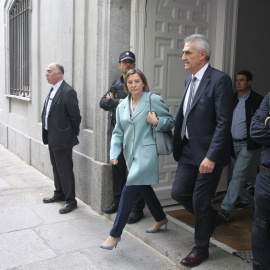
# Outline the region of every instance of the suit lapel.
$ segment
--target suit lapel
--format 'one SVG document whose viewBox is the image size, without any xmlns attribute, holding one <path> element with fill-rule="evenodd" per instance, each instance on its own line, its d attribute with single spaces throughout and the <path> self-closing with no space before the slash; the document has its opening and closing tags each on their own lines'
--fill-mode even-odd
<svg viewBox="0 0 270 270">
<path fill-rule="evenodd" d="M 54 107 L 62 92 L 62 90 L 64 86 L 65 81 L 64 80 L 58 89 L 52 101 L 49 113 L 50 114 Z"/>
<path fill-rule="evenodd" d="M 213 68 L 209 65 L 204 74 L 201 81 L 199 86 L 197 90 L 192 103 L 191 106 L 190 111 L 194 107 L 201 97 L 205 90 L 208 84 L 211 77 L 212 69 Z"/>
</svg>

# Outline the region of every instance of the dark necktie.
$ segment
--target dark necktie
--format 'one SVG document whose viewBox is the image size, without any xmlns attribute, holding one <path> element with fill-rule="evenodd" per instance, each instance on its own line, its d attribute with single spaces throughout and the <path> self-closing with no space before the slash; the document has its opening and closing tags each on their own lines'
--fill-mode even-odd
<svg viewBox="0 0 270 270">
<path fill-rule="evenodd" d="M 49 102 L 52 91 L 54 90 L 52 86 L 50 90 L 50 91 L 45 103 L 42 117 L 42 122 L 44 129 L 45 127 L 45 119 L 47 110 L 48 102 Z"/>
<path fill-rule="evenodd" d="M 182 126 L 181 133 L 181 138 L 183 139 L 185 134 L 186 128 L 187 117 L 193 100 L 194 95 L 195 85 L 196 77 L 193 77 L 191 81 L 189 96 L 187 105 L 185 115 Z"/>
</svg>

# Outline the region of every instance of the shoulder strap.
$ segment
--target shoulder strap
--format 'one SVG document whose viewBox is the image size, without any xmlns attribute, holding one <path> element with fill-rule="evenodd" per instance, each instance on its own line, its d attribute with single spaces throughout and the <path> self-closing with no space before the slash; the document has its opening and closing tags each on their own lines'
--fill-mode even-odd
<svg viewBox="0 0 270 270">
<path fill-rule="evenodd" d="M 151 98 L 152 92 L 149 97 L 149 100 L 150 112 L 152 112 L 151 105 Z"/>
<path fill-rule="evenodd" d="M 154 139 L 156 138 L 155 129 L 153 124 L 152 126 L 152 135 Z M 153 93 L 152 92 L 149 96 L 149 100 L 150 112 L 152 112 L 151 105 L 151 97 Z"/>
</svg>

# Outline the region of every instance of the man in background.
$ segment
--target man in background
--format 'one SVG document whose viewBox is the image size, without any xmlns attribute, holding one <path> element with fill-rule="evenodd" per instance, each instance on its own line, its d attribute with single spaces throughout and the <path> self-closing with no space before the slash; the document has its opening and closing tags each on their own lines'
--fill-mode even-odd
<svg viewBox="0 0 270 270">
<path fill-rule="evenodd" d="M 52 86 L 45 102 L 42 114 L 42 132 L 43 142 L 46 146 L 48 144 L 51 162 L 53 170 L 55 190 L 53 195 L 54 196 L 42 199 L 44 203 L 51 203 L 61 201 L 66 201 L 66 204 L 59 211 L 60 214 L 66 214 L 77 208 L 77 202 L 75 198 L 75 179 L 73 171 L 72 148 L 79 143 L 77 136 L 79 135 L 81 118 L 76 91 L 68 84 L 63 79 L 64 73 L 64 69 L 62 65 L 58 63 L 51 63 L 46 70 L 46 75 L 48 83 L 52 85 Z"/>
<path fill-rule="evenodd" d="M 263 97 L 251 89 L 252 80 L 252 76 L 251 72 L 243 70 L 243 71 L 238 72 L 236 79 L 236 87 L 237 93 L 234 94 L 234 107 L 231 131 L 235 162 L 232 178 L 230 182 L 224 199 L 221 205 L 221 210 L 220 215 L 225 221 L 229 221 L 230 217 L 230 214 L 234 209 L 239 210 L 249 207 L 249 199 L 248 194 L 244 187 L 247 181 L 248 170 L 252 162 L 257 150 L 261 146 L 253 141 L 250 136 L 250 126 L 251 120 L 254 114 L 259 107 L 263 98 Z M 233 205 L 240 195 L 240 203 Z"/>
</svg>

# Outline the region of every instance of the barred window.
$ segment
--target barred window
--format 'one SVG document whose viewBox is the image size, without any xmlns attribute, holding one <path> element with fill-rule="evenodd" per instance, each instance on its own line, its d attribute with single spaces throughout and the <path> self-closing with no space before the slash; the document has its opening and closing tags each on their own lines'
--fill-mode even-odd
<svg viewBox="0 0 270 270">
<path fill-rule="evenodd" d="M 29 0 L 15 0 L 10 10 L 9 15 L 9 23 L 10 55 L 10 94 L 13 95 L 23 97 L 30 97 L 29 74 Z"/>
</svg>

